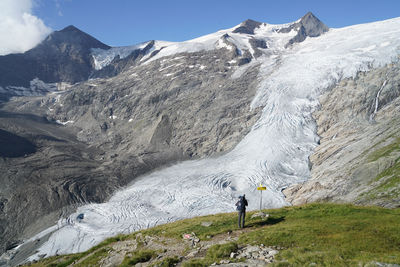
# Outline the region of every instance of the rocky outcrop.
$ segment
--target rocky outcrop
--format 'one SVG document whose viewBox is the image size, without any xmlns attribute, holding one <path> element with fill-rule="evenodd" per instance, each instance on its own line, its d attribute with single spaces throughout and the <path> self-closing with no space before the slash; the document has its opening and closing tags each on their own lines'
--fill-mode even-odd
<svg viewBox="0 0 400 267">
<path fill-rule="evenodd" d="M 233 33 L 251 34 L 254 34 L 254 30 L 259 27 L 263 23 L 259 22 L 249 19 L 247 19 L 247 20 L 241 23 L 240 26 L 233 30 Z"/>
<path fill-rule="evenodd" d="M 262 244 L 258 246 L 256 246 L 248 245 L 239 249 L 237 252 L 232 252 L 230 256 L 230 258 L 237 259 L 243 259 L 256 261 L 255 263 L 260 264 L 258 265 L 263 266 L 266 264 L 274 262 L 274 256 L 280 252 L 278 251 L 282 249 L 283 248 L 277 247 L 267 247 Z M 244 266 L 239 264 L 239 265 L 224 263 L 226 264 L 222 264 L 219 266 Z"/>
<path fill-rule="evenodd" d="M 292 39 L 290 39 L 286 46 L 289 46 L 295 43 L 299 43 L 303 41 L 308 37 L 316 37 L 321 35 L 329 30 L 329 28 L 310 12 L 309 12 L 304 16 L 297 22 L 292 24 L 288 27 L 280 29 L 278 32 L 283 33 L 287 33 L 293 30 L 298 32 Z"/>
<path fill-rule="evenodd" d="M 345 79 L 320 98 L 321 108 L 314 114 L 318 127 L 318 133 L 321 137 L 320 144 L 310 158 L 312 166 L 312 178 L 303 184 L 290 187 L 284 191 L 289 201 L 296 204 L 318 201 L 352 202 L 362 204 L 371 204 L 389 207 L 398 207 L 400 202 L 399 163 L 400 153 L 399 116 L 395 115 L 400 113 L 400 62 L 366 72 L 360 72 L 355 79 Z"/>
<path fill-rule="evenodd" d="M 0 153 L 0 157 L 10 157 L 8 158 L 24 156 L 35 152 L 36 152 L 36 149 L 34 144 L 25 138 L 19 136 L 9 132 L 0 129 L 0 145 L 1 149 Z"/>
</svg>

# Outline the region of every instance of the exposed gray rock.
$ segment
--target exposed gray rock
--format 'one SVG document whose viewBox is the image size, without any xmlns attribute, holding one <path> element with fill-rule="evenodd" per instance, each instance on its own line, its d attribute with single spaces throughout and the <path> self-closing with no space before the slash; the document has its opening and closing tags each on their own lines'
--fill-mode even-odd
<svg viewBox="0 0 400 267">
<path fill-rule="evenodd" d="M 290 46 L 290 45 L 304 41 L 308 37 L 316 37 L 321 35 L 329 30 L 329 28 L 310 12 L 309 12 L 301 18 L 299 22 L 291 24 L 289 27 L 280 29 L 278 32 L 287 33 L 293 30 L 297 31 L 296 36 L 291 39 L 286 46 Z"/>
<path fill-rule="evenodd" d="M 234 69 L 226 62 L 233 56 L 225 48 L 212 52 L 203 53 L 183 54 L 135 67 L 110 80 L 98 79 L 75 87 L 70 91 L 61 96 L 57 102 L 50 97 L 45 105 L 53 111 L 47 113 L 53 120 L 74 121 L 74 125 L 82 129 L 78 135 L 78 139 L 91 144 L 100 145 L 106 150 L 115 149 L 122 150 L 118 155 L 126 153 L 154 157 L 163 154 L 163 158 L 170 157 L 180 160 L 185 158 L 206 156 L 216 152 L 227 151 L 232 148 L 255 121 L 258 110 L 249 113 L 249 104 L 255 92 L 257 69 L 251 69 L 240 79 L 229 79 Z M 150 73 L 160 73 L 160 75 L 147 76 Z"/>
<path fill-rule="evenodd" d="M 250 40 L 249 38 L 249 43 L 250 43 L 254 51 L 254 57 L 256 57 L 256 58 L 262 55 L 263 54 L 260 50 L 260 48 L 263 49 L 267 49 L 268 47 L 266 41 L 264 40 L 252 38 Z"/>
<path fill-rule="evenodd" d="M 201 225 L 205 227 L 210 227 L 212 224 L 212 222 L 202 222 Z"/>
<path fill-rule="evenodd" d="M 390 183 L 395 177 L 392 172 L 386 171 L 397 166 L 400 153 L 398 147 L 399 139 L 400 117 L 395 114 L 400 114 L 400 62 L 367 72 L 360 72 L 355 79 L 345 79 L 320 98 L 321 108 L 314 114 L 318 127 L 318 133 L 321 137 L 320 144 L 310 158 L 312 165 L 312 178 L 303 184 L 290 187 L 284 191 L 289 201 L 296 204 L 325 200 L 326 201 L 349 202 L 364 204 L 380 205 L 386 207 L 398 207 L 400 202 L 400 186 L 397 182 Z"/>
<path fill-rule="evenodd" d="M 258 213 L 254 213 L 251 217 L 252 218 L 258 218 L 258 217 L 263 219 L 267 219 L 269 218 L 269 214 L 262 212 L 256 212 Z"/>
<path fill-rule="evenodd" d="M 247 259 L 243 262 L 233 263 L 225 262 L 221 262 L 215 265 L 222 266 L 264 266 L 268 263 L 274 262 L 274 256 L 280 252 L 272 247 L 266 247 L 263 245 L 257 246 L 259 245 L 248 245 L 241 248 L 236 252 L 231 252 L 230 258 L 241 259 Z"/>
<path fill-rule="evenodd" d="M 234 29 L 233 33 L 254 34 L 254 30 L 259 27 L 262 23 L 249 19 L 240 24 L 240 26 L 235 29 Z"/>
</svg>

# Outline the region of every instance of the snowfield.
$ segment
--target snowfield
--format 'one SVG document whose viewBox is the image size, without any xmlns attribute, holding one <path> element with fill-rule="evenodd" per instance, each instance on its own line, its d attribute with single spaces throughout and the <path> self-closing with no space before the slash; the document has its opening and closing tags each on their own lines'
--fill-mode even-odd
<svg viewBox="0 0 400 267">
<path fill-rule="evenodd" d="M 51 230 L 55 230 L 48 240 L 30 260 L 37 258 L 41 254 L 52 255 L 85 251 L 108 237 L 184 218 L 220 212 L 232 212 L 238 196 L 245 193 L 249 201 L 249 209 L 257 209 L 259 205 L 259 194 L 255 188 L 261 183 L 267 187 L 263 197 L 263 208 L 274 208 L 288 205 L 280 191 L 291 184 L 300 183 L 310 178 L 309 158 L 317 144 L 319 138 L 316 133 L 316 126 L 311 113 L 318 108 L 318 97 L 326 90 L 344 78 L 354 77 L 359 71 L 366 71 L 397 60 L 400 53 L 400 18 L 379 22 L 359 25 L 338 29 L 332 29 L 318 38 L 308 38 L 303 42 L 285 49 L 284 46 L 294 33 L 280 34 L 275 31 L 282 26 L 263 24 L 255 33 L 255 37 L 268 41 L 268 53 L 256 59 L 261 64 L 258 92 L 252 103 L 252 108 L 263 106 L 262 115 L 249 133 L 231 152 L 219 157 L 185 162 L 152 173 L 139 178 L 126 188 L 116 193 L 106 204 L 89 204 L 81 207 L 67 218 L 63 218 Z M 167 46 L 156 57 L 161 58 L 178 52 L 217 49 L 223 45 L 219 40 L 223 34 L 228 33 L 235 44 L 241 49 L 249 49 L 248 43 L 249 35 L 231 33 L 233 28 L 181 43 L 162 43 Z M 85 218 L 79 223 L 76 218 L 82 212 Z M 48 232 L 47 231 L 32 238 L 34 240 Z"/>
</svg>

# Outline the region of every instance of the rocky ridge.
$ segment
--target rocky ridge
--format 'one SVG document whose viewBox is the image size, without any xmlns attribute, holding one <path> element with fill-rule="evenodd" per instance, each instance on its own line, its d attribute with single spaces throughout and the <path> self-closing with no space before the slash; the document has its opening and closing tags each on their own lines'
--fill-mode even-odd
<svg viewBox="0 0 400 267">
<path fill-rule="evenodd" d="M 291 39 L 289 41 L 285 46 L 287 47 L 295 43 L 299 43 L 303 41 L 308 37 L 316 37 L 328 31 L 330 29 L 322 22 L 310 12 L 309 12 L 301 18 L 298 22 L 292 24 L 288 27 L 283 28 L 278 31 L 284 34 L 293 30 L 298 33 Z"/>
</svg>

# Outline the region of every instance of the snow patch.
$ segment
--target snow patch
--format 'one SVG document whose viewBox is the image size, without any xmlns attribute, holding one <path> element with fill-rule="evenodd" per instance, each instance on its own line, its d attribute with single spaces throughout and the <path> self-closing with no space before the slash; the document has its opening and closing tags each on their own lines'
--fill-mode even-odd
<svg viewBox="0 0 400 267">
<path fill-rule="evenodd" d="M 235 48 L 231 45 L 228 45 L 226 42 L 225 43 L 223 39 L 219 39 L 216 44 L 215 46 L 218 50 L 219 49 L 225 48 L 231 51 Z"/>
<path fill-rule="evenodd" d="M 72 120 L 70 120 L 63 122 L 59 120 L 56 120 L 56 124 L 57 123 L 61 125 L 65 125 L 74 123 L 74 121 Z"/>
<path fill-rule="evenodd" d="M 12 96 L 42 96 L 47 94 L 53 92 L 57 91 L 61 89 L 67 88 L 72 85 L 70 85 L 66 83 L 46 83 L 41 80 L 37 78 L 36 78 L 31 81 L 30 80 L 30 85 L 27 89 L 27 87 L 17 86 L 6 86 L 5 88 L 1 87 L 0 92 L 3 93 L 8 94 Z"/>
</svg>

